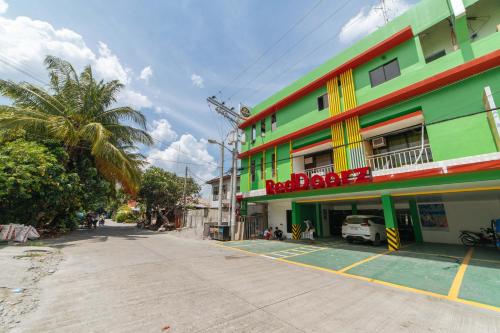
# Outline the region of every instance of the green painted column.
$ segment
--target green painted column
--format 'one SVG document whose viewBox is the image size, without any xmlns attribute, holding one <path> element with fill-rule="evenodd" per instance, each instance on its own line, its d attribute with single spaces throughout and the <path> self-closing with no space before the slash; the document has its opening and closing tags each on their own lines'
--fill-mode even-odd
<svg viewBox="0 0 500 333">
<path fill-rule="evenodd" d="M 416 202 L 417 201 L 413 199 L 409 201 L 410 211 L 412 223 L 415 239 L 416 242 L 421 243 L 423 242 L 423 238 L 421 226 L 420 219 L 418 211 L 418 207 Z"/>
<path fill-rule="evenodd" d="M 316 225 L 316 229 L 318 237 L 323 237 L 323 231 L 321 209 L 321 205 L 320 203 L 316 203 L 315 205 L 315 209 Z"/>
<path fill-rule="evenodd" d="M 393 200 L 392 196 L 386 194 L 381 196 L 385 223 L 386 226 L 387 240 L 389 250 L 394 251 L 400 249 L 400 241 L 397 222 L 396 214 Z"/>
<path fill-rule="evenodd" d="M 301 231 L 302 233 L 301 226 L 301 221 L 300 206 L 297 202 L 292 202 L 292 239 L 297 240 L 301 239 Z"/>
<path fill-rule="evenodd" d="M 358 214 L 358 210 L 357 203 L 353 203 L 352 205 L 351 203 L 352 214 L 354 215 Z"/>
</svg>

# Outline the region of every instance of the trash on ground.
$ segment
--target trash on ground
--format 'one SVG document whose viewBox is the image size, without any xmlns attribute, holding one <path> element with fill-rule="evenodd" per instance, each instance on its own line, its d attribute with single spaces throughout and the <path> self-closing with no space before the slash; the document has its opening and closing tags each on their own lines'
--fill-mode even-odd
<svg viewBox="0 0 500 333">
<path fill-rule="evenodd" d="M 9 224 L 7 225 L 0 225 L 0 241 L 14 241 L 24 243 L 28 240 L 38 239 L 40 236 L 36 229 L 34 227 L 17 224 Z"/>
</svg>

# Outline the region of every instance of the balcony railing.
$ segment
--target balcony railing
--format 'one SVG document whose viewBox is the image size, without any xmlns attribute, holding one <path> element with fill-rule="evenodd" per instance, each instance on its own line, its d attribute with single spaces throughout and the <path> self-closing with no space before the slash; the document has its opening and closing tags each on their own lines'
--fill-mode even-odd
<svg viewBox="0 0 500 333">
<path fill-rule="evenodd" d="M 303 172 L 305 173 L 310 177 L 317 174 L 323 176 L 325 176 L 327 173 L 334 172 L 334 165 L 332 164 L 330 165 L 307 169 Z"/>
<path fill-rule="evenodd" d="M 413 147 L 385 153 L 378 154 L 367 157 L 367 162 L 373 171 L 382 170 L 386 170 L 406 166 L 429 163 L 433 161 L 430 146 L 428 144 L 421 147 Z"/>
</svg>

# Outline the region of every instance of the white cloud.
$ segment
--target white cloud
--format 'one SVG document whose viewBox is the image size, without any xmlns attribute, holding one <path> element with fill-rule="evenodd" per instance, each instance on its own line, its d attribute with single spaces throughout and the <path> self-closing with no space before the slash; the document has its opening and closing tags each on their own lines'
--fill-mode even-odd
<svg viewBox="0 0 500 333">
<path fill-rule="evenodd" d="M 208 153 L 207 148 L 208 142 L 204 139 L 198 140 L 190 134 L 183 134 L 178 140 L 170 144 L 167 148 L 162 150 L 154 148 L 150 150 L 147 159 L 148 163 L 179 174 L 183 174 L 186 163 L 188 163 L 189 173 L 196 175 L 195 180 L 200 183 L 204 180 L 208 180 L 215 177 L 217 172 L 217 164 L 213 156 Z"/>
<path fill-rule="evenodd" d="M 199 88 L 204 88 L 204 81 L 202 77 L 201 76 L 194 73 L 191 76 L 191 80 L 194 86 L 198 87 Z"/>
<path fill-rule="evenodd" d="M 126 105 L 136 109 L 145 108 L 149 108 L 153 106 L 153 104 L 147 96 L 133 90 L 129 89 L 124 89 L 119 95 L 117 99 L 117 103 L 121 105 Z"/>
<path fill-rule="evenodd" d="M 369 34 L 385 24 L 383 14 L 379 4 L 378 4 L 369 8 L 366 7 L 361 9 L 359 13 L 352 18 L 343 26 L 339 35 L 340 42 L 349 43 Z M 389 19 L 393 19 L 408 9 L 411 6 L 404 0 L 392 0 L 390 1 L 386 1 L 386 6 L 388 13 Z"/>
<path fill-rule="evenodd" d="M 6 1 L 2 0 L 0 0 L 0 14 L 4 14 L 7 10 L 9 6 L 7 2 L 6 4 Z"/>
<path fill-rule="evenodd" d="M 143 68 L 141 72 L 140 71 L 139 79 L 144 80 L 144 81 L 149 82 L 149 79 L 152 77 L 153 73 L 152 69 L 150 66 L 146 66 L 148 67 Z"/>
<path fill-rule="evenodd" d="M 130 80 L 129 74 L 130 70 L 123 67 L 119 59 L 116 55 L 112 53 L 108 46 L 104 42 L 100 41 L 98 50 L 99 52 L 99 57 L 96 58 L 93 65 L 94 70 L 104 79 L 107 80 L 117 79 L 124 84 L 128 84 Z"/>
<path fill-rule="evenodd" d="M 50 23 L 21 16 L 14 19 L 10 19 L 0 16 L 0 46 L 2 50 L 1 58 L 10 62 L 12 66 L 0 62 L 0 76 L 17 81 L 24 81 L 30 79 L 25 75 L 12 67 L 16 67 L 28 72 L 43 82 L 48 82 L 47 73 L 43 62 L 46 55 L 53 55 L 69 61 L 77 71 L 90 64 L 98 78 L 106 80 L 118 79 L 125 84 L 129 84 L 131 80 L 131 70 L 123 65 L 117 55 L 112 52 L 108 45 L 103 42 L 99 42 L 97 55 L 86 44 L 82 36 L 72 30 L 64 28 L 56 29 Z M 151 99 L 127 86 L 122 91 L 118 97 L 118 104 L 126 104 L 138 109 L 152 106 Z"/>
<path fill-rule="evenodd" d="M 150 132 L 150 134 L 153 138 L 159 147 L 166 142 L 171 142 L 177 138 L 177 133 L 173 130 L 171 125 L 167 119 L 162 119 L 158 120 L 153 120 L 152 125 L 152 129 Z"/>
</svg>

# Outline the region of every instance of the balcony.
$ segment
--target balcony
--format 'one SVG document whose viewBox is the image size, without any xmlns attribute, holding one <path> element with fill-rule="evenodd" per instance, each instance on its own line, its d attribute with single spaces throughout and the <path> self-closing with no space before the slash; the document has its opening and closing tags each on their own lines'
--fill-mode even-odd
<svg viewBox="0 0 500 333">
<path fill-rule="evenodd" d="M 304 170 L 305 171 L 303 172 L 307 174 L 309 178 L 313 176 L 314 175 L 318 175 L 325 176 L 327 173 L 334 172 L 334 165 L 332 164 L 328 165 Z"/>
<path fill-rule="evenodd" d="M 427 144 L 422 147 L 412 147 L 390 152 L 373 155 L 367 157 L 367 163 L 373 171 L 386 170 L 413 165 L 425 164 L 433 161 L 430 145 Z"/>
</svg>

